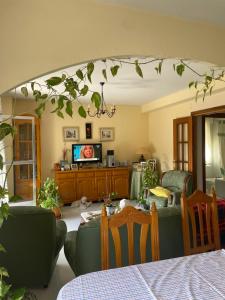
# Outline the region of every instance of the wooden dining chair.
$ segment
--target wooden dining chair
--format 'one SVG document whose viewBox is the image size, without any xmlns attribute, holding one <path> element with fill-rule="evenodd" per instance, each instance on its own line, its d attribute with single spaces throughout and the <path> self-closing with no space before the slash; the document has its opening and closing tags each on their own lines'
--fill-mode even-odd
<svg viewBox="0 0 225 300">
<path fill-rule="evenodd" d="M 186 197 L 185 193 L 182 194 L 181 202 L 182 220 L 183 236 L 184 250 L 184 254 L 187 255 L 195 254 L 205 252 L 212 250 L 216 250 L 220 249 L 220 239 L 219 234 L 218 215 L 216 197 L 215 190 L 212 191 L 212 196 L 207 195 L 201 191 L 197 190 L 190 196 Z"/>
<path fill-rule="evenodd" d="M 134 264 L 134 224 L 141 224 L 140 238 L 140 242 L 139 246 L 140 252 L 141 263 L 144 263 L 146 260 L 146 249 L 148 234 L 148 230 L 150 231 L 151 241 L 152 261 L 159 260 L 159 248 L 158 225 L 158 215 L 155 203 L 153 203 L 151 208 L 150 213 L 146 213 L 135 208 L 131 206 L 127 206 L 120 212 L 109 217 L 107 215 L 105 206 L 102 210 L 101 223 L 101 248 L 102 270 L 109 269 L 109 232 L 111 229 L 112 238 L 114 243 L 115 253 L 115 259 L 117 267 L 122 267 L 122 254 L 121 239 L 119 229 L 121 226 L 126 225 L 127 227 L 128 241 L 128 257 L 129 265 Z"/>
</svg>

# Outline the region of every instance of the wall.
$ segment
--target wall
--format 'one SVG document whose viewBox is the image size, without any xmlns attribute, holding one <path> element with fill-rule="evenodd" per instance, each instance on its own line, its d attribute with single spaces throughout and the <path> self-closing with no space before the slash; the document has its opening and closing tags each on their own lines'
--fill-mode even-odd
<svg viewBox="0 0 225 300">
<path fill-rule="evenodd" d="M 207 97 L 204 102 L 200 99 L 196 102 L 193 98 L 182 102 L 172 104 L 173 96 L 174 95 L 166 96 L 172 100 L 170 105 L 153 110 L 148 112 L 148 125 L 149 129 L 148 136 L 149 142 L 154 150 L 153 157 L 156 157 L 160 162 L 162 171 L 168 170 L 173 168 L 173 119 L 192 115 L 191 112 L 205 109 L 217 106 L 225 105 L 225 92 L 223 91 Z M 180 91 L 179 95 L 182 100 L 182 94 Z M 185 97 L 186 95 L 185 91 L 184 93 Z M 148 108 L 150 111 L 150 106 Z M 154 104 L 151 105 L 154 107 Z M 144 110 L 147 112 L 147 109 Z"/>
<path fill-rule="evenodd" d="M 103 158 L 105 155 L 107 149 L 114 149 L 115 151 L 116 160 L 130 162 L 135 161 L 139 158 L 135 153 L 138 147 L 143 146 L 149 146 L 147 141 L 148 133 L 148 121 L 147 114 L 141 112 L 141 108 L 136 106 L 118 106 L 117 111 L 113 118 L 103 117 L 99 119 L 95 118 L 89 118 L 83 119 L 76 114 L 74 118 L 66 117 L 62 119 L 56 116 L 56 114 L 51 114 L 52 106 L 49 106 L 43 115 L 41 121 L 41 134 L 42 168 L 42 178 L 44 179 L 48 176 L 53 176 L 52 171 L 54 163 L 59 162 L 63 157 L 63 152 L 64 145 L 62 128 L 65 127 L 78 126 L 80 129 L 80 142 L 99 142 L 99 127 L 115 127 L 115 140 L 108 142 L 102 142 L 103 146 Z M 17 100 L 14 107 L 14 113 L 16 114 L 33 113 L 36 106 L 35 102 L 31 100 Z M 91 122 L 93 129 L 93 139 L 85 140 L 85 122 Z M 71 149 L 72 142 L 66 142 L 66 148 Z M 4 103 L 9 102 L 11 99 L 2 97 L 4 107 Z M 71 152 L 67 155 L 71 158 Z"/>
<path fill-rule="evenodd" d="M 1 72 L 0 83 L 0 94 L 31 79 L 58 69 L 90 60 L 106 57 L 128 55 L 138 56 L 179 57 L 211 62 L 220 65 L 225 66 L 225 28 L 201 22 L 186 21 L 142 10 L 133 9 L 118 5 L 108 5 L 92 0 L 69 0 L 65 1 L 57 0 L 22 0 L 18 1 L 12 0 L 1 0 L 0 5 L 0 48 L 1 52 L 0 59 L 0 68 Z"/>
</svg>

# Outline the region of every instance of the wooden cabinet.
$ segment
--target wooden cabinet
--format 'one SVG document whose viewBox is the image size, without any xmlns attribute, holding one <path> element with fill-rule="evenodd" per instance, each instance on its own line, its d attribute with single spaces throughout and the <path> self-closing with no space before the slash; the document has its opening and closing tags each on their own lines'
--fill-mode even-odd
<svg viewBox="0 0 225 300">
<path fill-rule="evenodd" d="M 79 200 L 85 195 L 89 201 L 101 200 L 105 196 L 112 192 L 116 192 L 119 198 L 129 198 L 129 186 L 130 168 L 126 167 L 122 167 L 120 168 L 108 168 L 84 169 L 69 171 L 55 171 L 55 179 L 57 184 L 59 188 L 59 192 L 62 200 L 64 204 L 71 203 L 74 201 Z"/>
</svg>

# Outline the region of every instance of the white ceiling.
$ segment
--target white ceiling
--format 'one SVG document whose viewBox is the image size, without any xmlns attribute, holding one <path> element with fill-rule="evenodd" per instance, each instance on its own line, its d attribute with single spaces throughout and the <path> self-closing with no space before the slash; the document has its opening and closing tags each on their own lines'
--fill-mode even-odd
<svg viewBox="0 0 225 300">
<path fill-rule="evenodd" d="M 166 16 L 170 16 L 182 19 L 194 21 L 200 21 L 212 23 L 218 25 L 225 26 L 225 0 L 95 0 L 98 2 L 112 4 L 129 6 L 135 8 L 147 10 Z"/>
<path fill-rule="evenodd" d="M 106 102 L 111 104 L 138 105 L 144 104 L 188 87 L 189 82 L 197 78 L 193 73 L 187 70 L 182 77 L 178 76 L 173 70 L 173 64 L 175 61 L 171 59 L 164 62 L 161 76 L 154 70 L 155 65 L 146 65 L 142 67 L 143 69 L 144 78 L 142 79 L 135 73 L 134 66 L 124 65 L 119 71 L 117 77 L 108 76 L 108 81 L 104 87 L 104 95 Z M 138 0 L 94 0 L 98 2 L 117 5 L 124 5 L 140 9 L 149 10 L 159 14 L 181 18 L 187 20 L 209 22 L 218 25 L 225 26 L 225 0 Z M 100 61 L 96 63 L 95 71 L 93 75 L 93 84 L 91 90 L 101 91 L 99 81 L 104 81 L 101 71 L 104 66 Z M 42 81 L 52 76 L 56 76 L 65 72 L 73 75 L 79 66 L 75 66 L 42 77 L 37 81 Z M 202 62 L 192 62 L 191 65 L 202 74 L 210 68 L 209 64 Z"/>
</svg>

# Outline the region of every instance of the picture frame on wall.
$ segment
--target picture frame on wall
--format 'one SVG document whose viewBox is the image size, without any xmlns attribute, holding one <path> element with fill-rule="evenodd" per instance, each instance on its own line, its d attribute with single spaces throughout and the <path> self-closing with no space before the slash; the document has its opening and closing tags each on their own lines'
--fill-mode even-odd
<svg viewBox="0 0 225 300">
<path fill-rule="evenodd" d="M 68 141 L 79 141 L 79 127 L 63 127 L 63 138 L 65 142 Z"/>
<path fill-rule="evenodd" d="M 92 139 L 92 123 L 86 123 L 85 126 L 86 139 Z"/>
<path fill-rule="evenodd" d="M 112 127 L 103 127 L 101 128 L 100 129 L 100 141 L 113 141 L 115 138 L 115 129 Z"/>
</svg>

